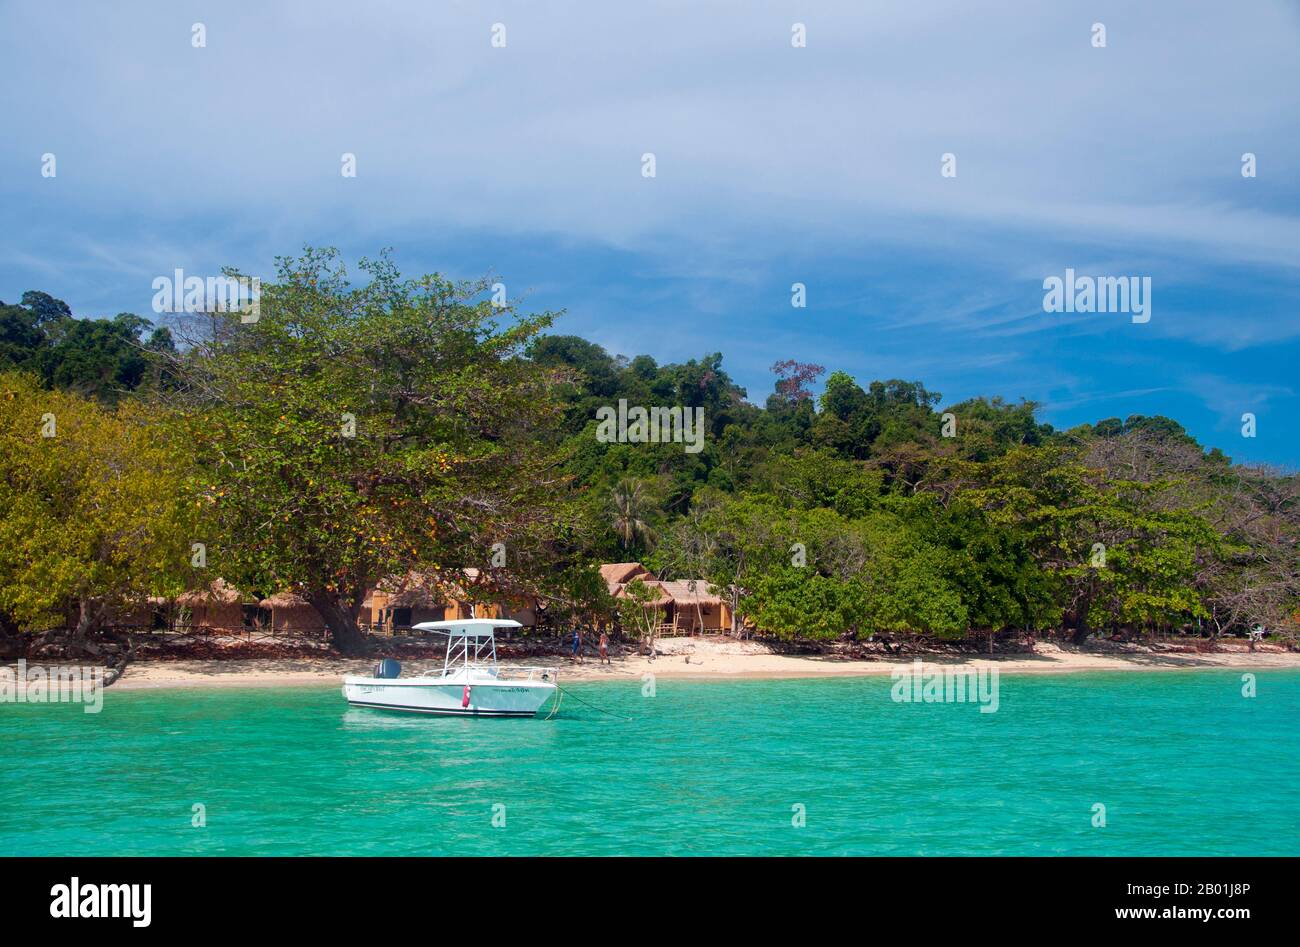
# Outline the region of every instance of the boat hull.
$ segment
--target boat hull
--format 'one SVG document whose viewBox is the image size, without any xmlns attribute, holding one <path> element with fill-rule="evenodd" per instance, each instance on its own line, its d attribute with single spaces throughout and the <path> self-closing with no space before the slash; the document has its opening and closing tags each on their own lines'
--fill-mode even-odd
<svg viewBox="0 0 1300 947">
<path fill-rule="evenodd" d="M 533 717 L 555 692 L 555 684 L 548 682 L 470 682 L 468 698 L 465 692 L 466 684 L 462 681 L 389 680 L 373 678 L 344 678 L 343 695 L 351 705 L 413 713 L 455 716 L 510 717 Z"/>
</svg>

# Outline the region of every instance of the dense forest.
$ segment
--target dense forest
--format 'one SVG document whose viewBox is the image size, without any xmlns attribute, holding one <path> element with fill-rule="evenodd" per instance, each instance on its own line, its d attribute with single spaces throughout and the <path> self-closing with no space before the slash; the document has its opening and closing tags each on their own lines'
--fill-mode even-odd
<svg viewBox="0 0 1300 947">
<path fill-rule="evenodd" d="M 131 602 L 202 586 L 215 575 L 262 593 L 297 590 L 322 614 L 340 650 L 365 649 L 354 615 L 366 588 L 386 575 L 480 569 L 486 590 L 535 593 L 555 625 L 614 612 L 595 567 L 602 562 L 640 560 L 664 578 L 704 577 L 733 601 L 740 621 L 756 634 L 789 640 L 919 636 L 934 640 L 1054 631 L 1081 643 L 1091 634 L 1189 633 L 1212 639 L 1260 627 L 1292 643 L 1300 604 L 1300 489 L 1295 475 L 1239 463 L 1196 442 L 1176 421 L 1162 417 L 1111 418 L 1063 431 L 1037 421 L 1035 404 L 983 397 L 948 405 L 919 381 L 864 380 L 791 358 L 773 364 L 773 389 L 758 404 L 727 375 L 721 352 L 677 364 L 611 354 L 583 338 L 554 332 L 554 313 L 522 314 L 489 298 L 490 283 L 402 278 L 386 257 L 362 262 L 365 283 L 353 286 L 333 250 L 280 259 L 278 279 L 265 285 L 256 322 L 222 311 L 168 317 L 164 326 L 125 312 L 112 319 L 75 319 L 64 302 L 38 291 L 0 309 L 0 634 L 43 629 L 75 616 L 76 634 L 91 639 Z M 703 409 L 704 449 L 690 453 L 679 443 L 610 442 L 597 436 L 597 412 L 619 404 Z"/>
</svg>

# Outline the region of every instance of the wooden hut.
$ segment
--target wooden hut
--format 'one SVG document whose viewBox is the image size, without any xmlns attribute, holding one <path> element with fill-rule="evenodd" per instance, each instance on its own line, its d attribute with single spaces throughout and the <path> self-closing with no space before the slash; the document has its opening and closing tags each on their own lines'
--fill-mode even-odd
<svg viewBox="0 0 1300 947">
<path fill-rule="evenodd" d="M 144 601 L 131 603 L 109 610 L 109 620 L 112 625 L 132 630 L 160 631 L 169 629 L 172 625 L 174 608 L 173 601 L 161 596 L 148 596 Z"/>
<path fill-rule="evenodd" d="M 204 628 L 216 631 L 242 631 L 250 622 L 246 620 L 246 609 L 244 599 L 240 592 L 218 577 L 206 589 L 189 591 L 177 596 L 176 603 L 181 613 L 178 617 L 178 624 L 187 625 L 192 628 Z M 188 622 L 184 616 L 185 612 L 189 613 Z"/>
<path fill-rule="evenodd" d="M 475 568 L 461 569 L 462 580 L 448 580 L 432 574 L 413 573 L 385 580 L 369 593 L 363 603 L 363 617 L 376 633 L 400 633 L 421 622 L 472 618 L 512 618 L 527 627 L 535 624 L 537 619 L 537 603 L 533 598 L 525 596 L 511 597 L 498 593 L 493 587 L 490 578 Z"/>
<path fill-rule="evenodd" d="M 601 565 L 600 570 L 612 597 L 627 599 L 626 587 L 632 582 L 640 580 L 644 585 L 659 588 L 659 597 L 645 607 L 657 609 L 660 617 L 659 634 L 666 636 L 688 634 L 730 632 L 732 625 L 732 612 L 730 603 L 719 594 L 709 591 L 710 583 L 704 579 L 660 580 L 639 563 L 614 563 Z"/>
<path fill-rule="evenodd" d="M 618 597 L 623 587 L 634 579 L 640 578 L 644 581 L 654 579 L 653 574 L 641 564 L 636 562 L 616 563 L 603 564 L 598 568 L 611 596 Z"/>
<path fill-rule="evenodd" d="M 466 580 L 462 583 L 445 583 L 443 587 L 449 598 L 463 613 L 452 617 L 464 618 L 472 617 L 513 619 L 525 627 L 533 627 L 537 621 L 538 602 L 534 597 L 526 595 L 511 595 L 501 589 L 490 574 L 486 574 L 470 566 L 460 571 Z M 474 588 L 475 594 L 470 594 L 469 588 Z"/>
<path fill-rule="evenodd" d="M 324 633 L 326 628 L 324 621 L 314 607 L 304 597 L 290 592 L 280 592 L 261 601 L 259 607 L 269 612 L 270 628 L 273 634 L 298 635 L 318 635 Z"/>
<path fill-rule="evenodd" d="M 375 633 L 386 634 L 406 631 L 417 623 L 460 617 L 454 608 L 450 608 L 437 590 L 421 583 L 413 583 L 409 581 L 382 583 L 367 596 L 362 608 L 363 615 Z"/>
<path fill-rule="evenodd" d="M 718 594 L 709 591 L 710 585 L 705 579 L 687 579 L 656 582 L 663 590 L 669 600 L 665 610 L 665 622 L 671 626 L 674 634 L 705 634 L 731 631 L 731 617 L 730 604 Z"/>
</svg>

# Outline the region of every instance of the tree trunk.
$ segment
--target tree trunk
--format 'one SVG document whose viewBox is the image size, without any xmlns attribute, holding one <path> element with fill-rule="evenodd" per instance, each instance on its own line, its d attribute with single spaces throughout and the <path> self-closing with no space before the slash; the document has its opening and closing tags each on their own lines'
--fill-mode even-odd
<svg viewBox="0 0 1300 947">
<path fill-rule="evenodd" d="M 106 676 L 102 686 L 106 688 L 117 682 L 125 672 L 127 665 L 135 658 L 135 643 L 129 634 L 123 633 L 124 647 L 117 656 L 118 661 L 110 661 L 106 663 Z"/>
<path fill-rule="evenodd" d="M 1088 625 L 1088 614 L 1093 594 L 1087 593 L 1074 612 L 1074 626 L 1071 638 L 1072 643 L 1077 646 L 1083 646 L 1091 631 Z"/>
<path fill-rule="evenodd" d="M 1081 607 L 1077 609 L 1071 617 L 1071 643 L 1077 646 L 1083 646 L 1092 630 L 1088 627 L 1087 615 L 1088 603 L 1086 600 Z"/>
<path fill-rule="evenodd" d="M 126 632 L 115 632 L 108 624 L 109 609 L 104 605 L 88 598 L 80 598 L 78 602 L 78 617 L 75 626 L 52 630 L 34 637 L 26 650 L 35 656 L 51 648 L 55 656 L 65 660 L 91 660 L 102 667 L 105 675 L 102 686 L 106 688 L 117 682 L 136 655 L 135 641 Z"/>
<path fill-rule="evenodd" d="M 79 599 L 79 615 L 77 624 L 71 635 L 71 642 L 74 646 L 83 648 L 90 637 L 100 630 L 105 614 L 105 608 L 84 597 Z"/>
<path fill-rule="evenodd" d="M 20 637 L 21 633 L 18 625 L 8 613 L 0 609 L 0 659 L 6 659 L 19 657 L 23 655 L 29 642 L 26 637 Z"/>
<path fill-rule="evenodd" d="M 348 656 L 362 656 L 368 654 L 370 649 L 370 641 L 359 627 L 354 610 L 340 604 L 338 596 L 323 589 L 318 589 L 307 594 L 307 599 L 321 617 L 330 633 L 333 646 L 342 654 Z"/>
</svg>

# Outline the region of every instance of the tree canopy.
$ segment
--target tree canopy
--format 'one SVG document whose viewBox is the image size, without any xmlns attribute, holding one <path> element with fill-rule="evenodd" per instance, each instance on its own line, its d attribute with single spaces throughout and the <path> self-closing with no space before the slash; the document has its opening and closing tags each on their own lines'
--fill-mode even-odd
<svg viewBox="0 0 1300 947">
<path fill-rule="evenodd" d="M 578 621 L 616 612 L 595 566 L 638 558 L 664 578 L 702 578 L 729 598 L 736 614 L 759 633 L 792 640 L 905 635 L 936 638 L 1061 628 L 1081 641 L 1090 634 L 1200 631 L 1215 636 L 1261 625 L 1293 635 L 1300 601 L 1300 485 L 1295 474 L 1233 463 L 1221 450 L 1203 448 L 1173 419 L 1138 415 L 1060 430 L 1038 421 L 1036 404 L 990 396 L 952 403 L 914 379 L 863 380 L 795 358 L 778 359 L 762 409 L 728 375 L 721 352 L 674 364 L 614 354 L 578 336 L 549 334 L 553 313 L 524 314 L 489 298 L 489 281 L 455 282 L 437 274 L 404 279 L 386 257 L 361 262 L 361 284 L 352 285 L 336 251 L 307 249 L 263 285 L 258 319 L 218 313 L 158 326 L 133 315 L 78 320 L 64 302 L 38 291 L 0 309 L 0 368 L 4 384 L 0 540 L 0 623 L 33 628 L 78 601 L 92 612 L 217 577 L 257 593 L 297 590 L 321 613 L 341 650 L 361 648 L 356 610 L 366 590 L 385 577 L 415 574 L 459 584 L 471 597 L 526 591 L 539 596 L 559 620 Z M 638 407 L 703 410 L 704 448 L 597 437 L 597 411 L 622 401 Z M 185 552 L 193 541 L 206 544 L 208 573 L 196 575 Z M 59 418 L 58 439 L 39 437 L 43 415 Z"/>
</svg>

